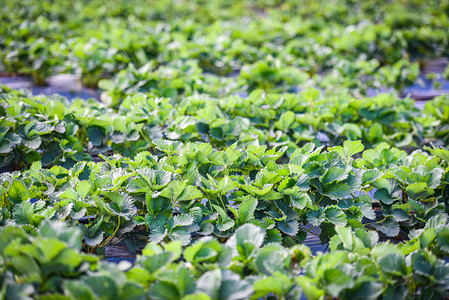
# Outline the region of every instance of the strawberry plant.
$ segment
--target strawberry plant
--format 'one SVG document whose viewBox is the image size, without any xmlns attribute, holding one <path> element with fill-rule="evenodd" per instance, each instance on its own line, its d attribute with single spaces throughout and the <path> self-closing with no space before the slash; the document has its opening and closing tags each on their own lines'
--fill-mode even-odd
<svg viewBox="0 0 449 300">
<path fill-rule="evenodd" d="M 213 239 L 203 238 L 183 250 L 179 241 L 159 245 L 151 243 L 144 248 L 135 265 L 131 268 L 125 264 L 113 265 L 99 262 L 97 257 L 79 253 L 79 230 L 66 228 L 63 224 L 45 221 L 36 233 L 27 233 L 21 228 L 9 225 L 1 229 L 0 238 L 3 242 L 0 251 L 2 274 L 0 278 L 2 296 L 7 298 L 35 296 L 46 297 L 61 297 L 76 299 L 81 296 L 90 298 L 101 297 L 108 298 L 120 295 L 125 299 L 187 299 L 200 297 L 204 299 L 239 299 L 268 297 L 287 298 L 304 296 L 310 299 L 319 299 L 323 297 L 356 298 L 377 299 L 380 295 L 403 299 L 410 297 L 448 297 L 447 274 L 448 265 L 441 257 L 441 251 L 447 251 L 447 218 L 433 218 L 427 227 L 408 242 L 394 246 L 388 243 L 379 243 L 377 234 L 359 229 L 353 232 L 347 228 L 337 225 L 336 233 L 331 242 L 332 253 L 312 255 L 308 247 L 299 245 L 289 248 L 266 241 L 266 231 L 255 225 L 247 224 L 239 228 L 224 245 Z"/>
<path fill-rule="evenodd" d="M 404 95 L 404 89 L 422 78 L 444 78 L 444 59 L 428 65 L 426 60 L 448 56 L 448 1 L 316 1 L 268 0 L 246 1 L 98 0 L 69 2 L 40 0 L 4 0 L 0 14 L 0 75 L 23 75 L 32 77 L 37 85 L 46 84 L 48 78 L 59 73 L 77 74 L 85 86 L 99 89 L 100 99 L 69 99 L 59 96 L 32 96 L 30 92 L 0 86 L 0 299 L 12 299 L 445 299 L 449 297 L 448 259 L 449 249 L 449 102 L 444 93 L 423 105 Z M 124 245 L 137 256 L 133 264 L 123 261 L 116 265 L 109 263 L 111 249 L 120 249 Z"/>
<path fill-rule="evenodd" d="M 235 96 L 224 99 L 207 99 L 192 96 L 176 102 L 168 98 L 156 98 L 140 93 L 128 96 L 116 110 L 93 101 L 84 102 L 79 100 L 71 103 L 62 98 L 50 97 L 30 97 L 5 88 L 1 104 L 1 133 L 0 148 L 2 166 L 12 165 L 16 169 L 28 166 L 34 161 L 41 160 L 45 166 L 60 165 L 70 168 L 77 162 L 91 159 L 99 155 L 114 152 L 130 157 L 149 148 L 153 140 L 164 138 L 185 142 L 196 141 L 207 142 L 218 149 L 223 149 L 238 141 L 239 147 L 253 145 L 265 145 L 272 147 L 284 145 L 288 146 L 288 155 L 307 142 L 313 142 L 317 145 L 336 146 L 347 140 L 361 139 L 365 146 L 375 146 L 387 141 L 410 150 L 432 144 L 441 146 L 446 144 L 444 127 L 447 122 L 443 111 L 444 97 L 437 98 L 422 112 L 415 108 L 412 100 L 396 98 L 392 95 L 383 94 L 372 98 L 344 100 L 339 97 L 325 95 L 314 89 L 309 89 L 297 94 L 266 94 L 259 90 L 253 92 L 246 98 Z"/>
</svg>

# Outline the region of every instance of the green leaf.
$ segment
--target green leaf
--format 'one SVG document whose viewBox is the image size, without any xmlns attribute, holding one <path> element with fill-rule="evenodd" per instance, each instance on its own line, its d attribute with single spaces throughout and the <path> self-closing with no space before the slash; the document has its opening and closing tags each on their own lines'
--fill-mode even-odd
<svg viewBox="0 0 449 300">
<path fill-rule="evenodd" d="M 90 287 L 99 298 L 109 299 L 113 299 L 117 295 L 119 290 L 117 285 L 114 281 L 114 280 L 106 276 L 100 276 L 90 276 L 84 279 L 84 281 L 85 285 Z"/>
<path fill-rule="evenodd" d="M 404 257 L 400 255 L 392 253 L 386 255 L 382 257 L 378 260 L 379 266 L 381 267 L 382 271 L 399 276 L 405 276 L 407 273 L 407 269 Z"/>
<path fill-rule="evenodd" d="M 330 150 L 336 151 L 338 153 L 343 157 L 348 159 L 354 155 L 363 151 L 364 150 L 364 146 L 360 140 L 355 141 L 347 140 L 343 143 L 343 147 L 339 146 L 331 148 Z M 359 127 L 354 124 L 347 124 L 347 129 L 349 129 L 348 133 L 354 133 L 356 137 L 360 137 L 361 136 L 361 132 Z"/>
<path fill-rule="evenodd" d="M 236 222 L 232 219 L 228 218 L 228 219 L 218 221 L 216 225 L 218 230 L 221 231 L 226 231 L 234 227 L 235 223 Z"/>
<path fill-rule="evenodd" d="M 380 171 L 376 170 L 366 170 L 363 174 L 363 185 L 365 185 L 373 182 L 379 178 L 380 178 L 381 174 Z"/>
<path fill-rule="evenodd" d="M 398 235 L 400 230 L 400 227 L 396 220 L 391 216 L 387 216 L 383 222 L 379 223 L 375 223 L 374 226 L 375 228 L 383 233 L 387 236 L 390 237 L 394 237 Z"/>
<path fill-rule="evenodd" d="M 335 206 L 329 206 L 331 207 L 327 207 L 325 211 L 325 216 L 327 220 L 335 225 L 346 225 L 347 221 L 346 215 L 345 214 L 339 207 Z"/>
<path fill-rule="evenodd" d="M 192 186 L 187 186 L 183 191 L 179 197 L 178 196 L 177 201 L 188 201 L 197 199 L 203 197 L 203 194 L 196 187 Z"/>
<path fill-rule="evenodd" d="M 341 298 L 355 300 L 375 300 L 379 298 L 384 292 L 382 283 L 374 281 L 363 281 L 355 284 L 355 286 L 344 291 L 345 296 Z M 401 299 L 399 298 L 391 298 L 394 299 Z"/>
<path fill-rule="evenodd" d="M 318 287 L 314 280 L 308 277 L 304 276 L 300 276 L 296 277 L 296 279 L 297 283 L 302 287 L 304 295 L 308 299 L 324 299 L 326 292 Z"/>
<path fill-rule="evenodd" d="M 99 147 L 103 144 L 105 139 L 105 135 L 104 131 L 101 127 L 93 126 L 87 128 L 87 135 L 89 139 L 89 143 L 90 141 L 94 147 Z"/>
<path fill-rule="evenodd" d="M 145 292 L 144 288 L 140 285 L 136 283 L 130 282 L 125 282 L 121 288 L 119 298 L 125 300 L 136 300 L 145 299 Z"/>
<path fill-rule="evenodd" d="M 77 200 L 79 199 L 79 195 L 78 194 L 73 188 L 69 187 L 65 189 L 64 192 L 60 193 L 59 196 L 60 198 L 73 200 Z"/>
<path fill-rule="evenodd" d="M 80 181 L 76 187 L 76 190 L 81 199 L 85 199 L 91 188 L 91 183 L 87 181 Z"/>
<path fill-rule="evenodd" d="M 278 273 L 273 276 L 267 277 L 259 280 L 254 283 L 253 288 L 255 292 L 254 297 L 259 298 L 267 296 L 271 294 L 278 296 L 278 298 L 283 298 L 289 291 L 293 285 L 292 282 L 288 276 L 280 273 Z"/>
<path fill-rule="evenodd" d="M 436 232 L 436 236 L 435 241 L 436 239 L 436 245 L 438 246 L 447 253 L 449 253 L 449 228 L 447 227 L 440 227 Z"/>
<path fill-rule="evenodd" d="M 203 241 L 197 241 L 194 245 L 186 248 L 184 252 L 184 258 L 188 261 L 192 263 L 199 263 L 205 261 L 206 261 L 217 256 L 218 252 L 214 249 L 205 245 Z"/>
<path fill-rule="evenodd" d="M 22 140 L 18 134 L 14 133 L 7 133 L 5 137 L 1 140 L 0 141 L 0 153 L 4 154 L 9 153 L 12 151 L 15 146 L 20 144 L 22 141 Z"/>
<path fill-rule="evenodd" d="M 42 238 L 44 239 L 39 239 L 35 242 L 40 249 L 43 256 L 42 257 L 42 261 L 47 262 L 49 262 L 62 252 L 62 250 L 66 248 L 66 244 L 58 240 L 50 238 Z"/>
<path fill-rule="evenodd" d="M 301 209 L 303 209 L 306 207 L 312 208 L 312 202 L 309 195 L 307 193 L 301 192 L 296 192 L 298 193 L 293 193 L 293 194 L 290 198 L 294 207 Z"/>
<path fill-rule="evenodd" d="M 228 241 L 227 244 L 237 250 L 241 257 L 246 259 L 255 254 L 256 252 L 264 242 L 265 233 L 264 229 L 258 226 L 248 223 L 238 228 L 234 234 Z"/>
<path fill-rule="evenodd" d="M 371 220 L 374 220 L 376 217 L 374 210 L 371 204 L 363 204 L 360 206 L 360 210 L 364 217 Z"/>
<path fill-rule="evenodd" d="M 429 219 L 425 225 L 425 229 L 429 228 L 430 229 L 435 229 L 441 225 L 445 225 L 448 219 L 448 216 L 445 214 L 439 214 L 435 216 L 434 216 Z"/>
<path fill-rule="evenodd" d="M 225 231 L 230 229 L 231 228 L 235 225 L 235 221 L 228 216 L 227 214 L 221 207 L 216 205 L 212 205 L 219 215 L 219 219 L 217 223 L 217 229 L 221 231 Z"/>
<path fill-rule="evenodd" d="M 236 149 L 237 143 L 234 143 L 234 144 L 227 148 L 226 149 L 224 155 L 224 162 L 226 166 L 230 166 L 234 163 L 239 159 L 241 154 L 239 150 Z"/>
<path fill-rule="evenodd" d="M 209 271 L 203 274 L 197 281 L 197 290 L 206 294 L 213 299 L 220 299 L 219 296 L 219 291 L 221 286 L 222 276 L 220 269 L 214 269 L 216 270 Z"/>
<path fill-rule="evenodd" d="M 385 188 L 381 188 L 377 190 L 376 191 L 374 194 L 374 198 L 379 201 L 383 203 L 388 205 L 393 203 L 395 199 L 392 196 L 389 191 Z"/>
<path fill-rule="evenodd" d="M 193 219 L 192 215 L 188 214 L 180 214 L 182 215 L 177 215 L 173 217 L 173 227 L 180 226 L 188 226 L 192 224 L 193 224 L 194 219 Z"/>
<path fill-rule="evenodd" d="M 300 189 L 302 191 L 307 191 L 309 188 L 310 180 L 306 173 L 303 174 L 299 176 L 297 181 L 296 184 Z"/>
<path fill-rule="evenodd" d="M 352 141 L 346 140 L 344 143 L 344 150 L 347 157 L 351 157 L 356 154 L 361 152 L 364 150 L 364 146 L 360 140 L 356 141 Z"/>
<path fill-rule="evenodd" d="M 21 202 L 26 201 L 30 198 L 30 194 L 28 189 L 22 182 L 15 180 L 14 180 L 11 186 L 8 191 L 8 195 L 11 201 L 15 204 L 17 204 Z"/>
<path fill-rule="evenodd" d="M 273 243 L 282 243 L 282 236 L 279 230 L 275 229 L 270 229 L 268 230 L 267 231 L 265 241 L 266 244 Z"/>
<path fill-rule="evenodd" d="M 143 261 L 143 264 L 146 270 L 152 273 L 153 273 L 163 268 L 173 261 L 172 260 L 173 254 L 169 252 L 163 252 L 161 253 L 154 253 L 150 256 L 149 257 L 145 257 Z M 147 249 L 148 245 L 147 245 L 144 250 Z"/>
<path fill-rule="evenodd" d="M 358 227 L 355 231 L 356 237 L 360 239 L 365 247 L 367 248 L 371 248 L 375 246 L 378 242 L 379 240 L 379 236 L 377 232 L 375 231 L 369 231 L 359 228 Z"/>
<path fill-rule="evenodd" d="M 169 199 L 173 202 L 180 201 L 188 201 L 204 197 L 203 195 L 196 187 L 192 186 L 187 186 L 186 182 L 182 181 L 173 181 L 162 191 L 161 196 Z"/>
<path fill-rule="evenodd" d="M 40 272 L 40 268 L 38 264 L 33 258 L 29 256 L 22 255 L 20 256 L 16 256 L 11 258 L 11 263 L 16 270 L 21 273 L 28 276 L 32 275 L 39 276 L 41 271 Z"/>
<path fill-rule="evenodd" d="M 123 133 L 127 133 L 126 122 L 125 118 L 117 117 L 113 119 L 112 124 L 115 131 L 118 131 Z"/>
<path fill-rule="evenodd" d="M 409 216 L 406 211 L 405 211 L 401 209 L 394 209 L 391 213 L 391 214 L 395 219 L 396 221 L 401 222 L 409 220 Z"/>
<path fill-rule="evenodd" d="M 409 292 L 407 287 L 404 283 L 403 285 L 399 285 L 389 286 L 383 293 L 383 299 L 388 300 L 395 300 L 399 299 L 401 300 L 405 300 Z M 360 298 L 362 300 L 366 298 Z"/>
<path fill-rule="evenodd" d="M 173 241 L 169 243 L 164 245 L 164 250 L 167 252 L 171 252 L 172 254 L 172 260 L 178 260 L 182 253 L 182 243 L 178 241 Z"/>
<path fill-rule="evenodd" d="M 87 286 L 83 283 L 78 281 L 65 281 L 65 286 L 66 294 L 70 295 L 72 299 L 79 299 L 94 300 L 99 298 L 95 296 L 93 291 Z"/>
<path fill-rule="evenodd" d="M 125 217 L 123 218 L 128 219 L 134 215 L 136 211 L 136 207 L 134 206 L 134 202 L 133 198 L 129 195 L 124 193 L 122 194 L 115 192 L 105 192 L 105 195 L 113 201 L 109 204 L 109 208 L 118 216 Z"/>
<path fill-rule="evenodd" d="M 157 140 L 153 140 L 153 144 L 155 144 L 160 151 L 164 152 L 169 155 L 172 155 L 179 152 L 182 149 L 183 145 L 182 143 L 178 141 L 175 141 L 159 139 Z"/>
<path fill-rule="evenodd" d="M 181 299 L 180 291 L 179 290 L 175 283 L 168 281 L 159 281 L 150 286 L 148 290 L 148 295 L 150 295 L 151 299 L 166 300 L 176 300 Z"/>
<path fill-rule="evenodd" d="M 18 284 L 14 284 L 10 283 L 6 287 L 4 291 L 7 291 L 2 295 L 5 295 L 5 299 L 26 300 L 31 300 L 35 299 L 33 297 L 35 293 L 35 289 L 32 284 L 23 284 L 25 283 Z M 68 300 L 66 299 L 61 299 L 64 300 Z"/>
<path fill-rule="evenodd" d="M 344 198 L 350 195 L 350 190 L 348 185 L 346 184 L 338 184 L 334 183 L 327 187 L 326 187 L 325 191 L 325 195 L 332 199 L 337 200 L 343 199 Z"/>
<path fill-rule="evenodd" d="M 92 247 L 94 247 L 98 245 L 103 241 L 103 237 L 104 233 L 101 231 L 99 231 L 94 234 L 95 235 L 89 236 L 86 234 L 83 235 L 84 240 L 86 244 Z"/>
<path fill-rule="evenodd" d="M 419 238 L 420 242 L 421 248 L 425 248 L 429 246 L 433 241 L 435 238 L 436 237 L 435 230 L 431 229 L 424 229 Z M 449 243 L 449 240 L 448 241 Z"/>
<path fill-rule="evenodd" d="M 258 201 L 254 198 L 251 197 L 246 199 L 239 205 L 237 223 L 239 225 L 241 225 L 253 219 L 254 219 L 254 212 L 258 203 Z"/>
<path fill-rule="evenodd" d="M 152 229 L 149 236 L 150 241 L 155 243 L 159 243 L 164 239 L 168 232 L 166 228 L 164 227 L 156 227 Z"/>
<path fill-rule="evenodd" d="M 418 199 L 423 198 L 429 196 L 433 194 L 433 189 L 428 188 L 427 183 L 422 182 L 418 182 L 410 185 L 406 188 L 406 192 L 409 197 L 413 199 Z"/>
<path fill-rule="evenodd" d="M 353 279 L 344 272 L 343 271 L 336 268 L 332 269 L 328 269 L 324 271 L 325 288 L 328 293 L 332 296 L 334 297 L 338 297 L 339 296 L 341 291 L 347 288 L 352 287 L 353 283 Z"/>
<path fill-rule="evenodd" d="M 278 244 L 269 244 L 261 249 L 259 253 L 256 258 L 255 264 L 258 271 L 266 275 L 271 275 L 277 272 L 284 273 L 285 265 L 285 260 L 287 256 L 286 252 L 282 246 Z"/>
<path fill-rule="evenodd" d="M 282 221 L 278 223 L 278 226 L 279 230 L 280 230 L 286 234 L 290 235 L 291 236 L 296 236 L 296 235 L 298 232 L 299 228 L 298 221 L 296 220 L 292 220 L 290 221 Z"/>
<path fill-rule="evenodd" d="M 34 135 L 25 140 L 22 140 L 23 145 L 24 145 L 29 148 L 35 150 L 39 148 L 42 142 L 42 140 L 40 136 L 38 135 Z"/>
<path fill-rule="evenodd" d="M 429 260 L 430 257 L 424 253 L 424 250 L 420 249 L 412 254 L 411 260 L 413 268 L 413 272 L 418 275 L 424 276 L 425 277 L 430 278 L 435 275 L 434 267 L 434 263 Z"/>
<path fill-rule="evenodd" d="M 325 221 L 324 208 L 320 207 L 315 210 L 312 210 L 307 213 L 307 221 L 313 226 L 318 226 L 323 222 Z"/>
<path fill-rule="evenodd" d="M 172 174 L 169 172 L 168 172 L 161 170 L 155 170 L 154 173 L 152 183 L 154 184 L 153 187 L 154 189 L 158 190 L 162 188 L 168 184 L 170 182 Z"/>
<path fill-rule="evenodd" d="M 248 299 L 253 292 L 252 285 L 247 281 L 241 279 L 239 274 L 234 273 L 228 270 L 223 270 L 223 278 L 219 292 L 219 296 L 218 299 Z"/>
<path fill-rule="evenodd" d="M 32 224 L 32 223 L 34 213 L 34 209 L 33 205 L 29 202 L 22 202 L 22 203 L 15 205 L 14 209 L 13 210 L 14 218 L 17 224 L 23 225 L 27 225 L 29 224 L 36 225 L 38 224 Z"/>
<path fill-rule="evenodd" d="M 335 227 L 335 231 L 337 232 L 338 236 L 346 249 L 351 250 L 353 249 L 353 234 L 350 228 L 338 225 L 338 226 Z"/>
<path fill-rule="evenodd" d="M 183 297 L 182 300 L 211 300 L 212 298 L 206 294 L 204 293 L 196 293 L 194 294 L 190 294 Z"/>
<path fill-rule="evenodd" d="M 328 169 L 326 173 L 320 178 L 323 184 L 329 184 L 337 181 L 341 181 L 347 178 L 347 175 L 346 170 L 338 167 L 335 167 Z"/>
<path fill-rule="evenodd" d="M 295 115 L 294 112 L 290 111 L 286 111 L 288 112 L 284 112 L 280 117 L 279 120 L 275 122 L 275 126 L 276 128 L 281 130 L 284 132 L 288 132 L 288 131 L 293 123 L 295 119 Z"/>
</svg>

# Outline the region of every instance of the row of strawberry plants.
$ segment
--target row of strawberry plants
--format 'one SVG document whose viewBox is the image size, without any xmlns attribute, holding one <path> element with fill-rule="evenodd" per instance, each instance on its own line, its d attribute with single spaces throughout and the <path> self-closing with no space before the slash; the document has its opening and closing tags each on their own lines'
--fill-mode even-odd
<svg viewBox="0 0 449 300">
<path fill-rule="evenodd" d="M 350 97 L 346 94 L 326 95 L 312 88 L 296 94 L 267 94 L 259 90 L 252 92 L 248 98 L 233 96 L 222 99 L 217 99 L 202 95 L 188 97 L 176 102 L 168 98 L 159 98 L 139 93 L 128 96 L 116 110 L 92 100 L 86 102 L 79 100 L 72 103 L 61 97 L 31 97 L 4 87 L 4 91 L 0 96 L 0 166 L 12 165 L 17 168 L 28 166 L 34 161 L 42 161 L 43 166 L 60 165 L 70 167 L 78 161 L 92 160 L 92 156 L 110 151 L 130 157 L 150 148 L 154 139 L 165 138 L 186 142 L 195 141 L 209 142 L 214 148 L 222 149 L 236 142 L 242 147 L 250 145 L 287 146 L 289 155 L 298 147 L 310 141 L 318 145 L 338 146 L 346 139 L 354 140 L 361 139 L 364 145 L 370 147 L 383 142 L 410 150 L 428 145 L 445 146 L 449 141 L 449 98 L 442 96 L 427 103 L 423 111 L 414 108 L 414 101 L 410 99 L 400 99 L 393 95 L 383 94 L 375 97 L 360 99 Z"/>
<path fill-rule="evenodd" d="M 409 155 L 405 151 L 382 144 L 366 151 L 360 141 L 346 141 L 343 146 L 332 147 L 325 151 L 311 143 L 294 151 L 288 159 L 285 154 L 288 147 L 268 149 L 264 146 L 249 146 L 242 150 L 233 145 L 220 152 L 207 143 L 183 143 L 166 140 L 154 140 L 154 153 L 142 152 L 132 159 L 116 155 L 103 158 L 104 162 L 79 162 L 69 169 L 57 166 L 45 170 L 39 161 L 34 163 L 28 171 L 1 174 L 1 224 L 14 222 L 32 230 L 45 219 L 64 220 L 68 225 L 82 227 L 85 251 L 97 251 L 109 243 L 125 239 L 130 249 L 136 249 L 145 244 L 147 239 L 157 243 L 170 240 L 180 240 L 184 246 L 201 236 L 215 236 L 225 241 L 240 226 L 250 222 L 267 230 L 267 240 L 290 246 L 303 241 L 309 231 L 306 226 L 319 227 L 321 243 L 327 243 L 334 234 L 336 224 L 356 228 L 365 227 L 391 237 L 401 236 L 406 239 L 414 230 L 422 229 L 433 216 L 448 213 L 447 201 L 449 194 L 449 151 L 442 148 L 427 148 L 428 152 L 418 150 Z M 372 205 L 373 200 L 380 205 L 380 209 L 376 215 Z"/>
<path fill-rule="evenodd" d="M 130 66 L 151 68 L 158 73 L 177 72 L 176 67 L 165 69 L 170 63 L 181 64 L 187 59 L 196 62 L 202 72 L 213 73 L 219 76 L 229 75 L 238 70 L 241 89 L 250 91 L 256 88 L 275 89 L 288 89 L 288 86 L 301 84 L 310 79 L 320 87 L 332 89 L 342 88 L 364 94 L 368 87 L 390 86 L 397 89 L 413 82 L 417 75 L 418 65 L 409 62 L 417 57 L 431 57 L 445 55 L 448 44 L 446 4 L 430 1 L 422 2 L 411 0 L 401 2 L 367 1 L 363 3 L 341 0 L 331 4 L 310 2 L 299 5 L 294 1 L 286 1 L 279 7 L 253 1 L 211 1 L 206 5 L 201 1 L 158 1 L 149 5 L 144 1 L 135 1 L 125 4 L 115 1 L 78 1 L 76 5 L 68 5 L 62 1 L 7 0 L 0 14 L 4 26 L 0 30 L 0 71 L 32 75 L 41 85 L 47 76 L 62 72 L 79 73 L 87 85 L 94 86 L 103 78 L 110 77 Z M 159 74 L 163 79 L 167 74 Z M 185 83 L 181 79 L 177 84 Z"/>
<path fill-rule="evenodd" d="M 310 299 L 338 298 L 343 299 L 408 299 L 443 299 L 449 296 L 449 264 L 442 259 L 449 253 L 448 215 L 439 215 L 430 219 L 425 228 L 414 232 L 413 238 L 406 242 L 395 245 L 379 242 L 378 233 L 338 226 L 331 240 L 331 253 L 312 255 L 309 249 L 302 245 L 287 248 L 267 240 L 267 231 L 253 224 L 242 225 L 224 245 L 213 239 L 203 238 L 183 250 L 180 242 L 165 243 L 161 246 L 151 243 L 147 245 L 132 268 L 125 264 L 113 265 L 99 261 L 97 256 L 80 253 L 80 230 L 66 227 L 63 223 L 45 221 L 41 224 L 37 233 L 30 233 L 12 224 L 0 228 L 0 295 L 5 299 L 134 299 L 221 299 L 298 299 L 303 295 Z"/>
</svg>

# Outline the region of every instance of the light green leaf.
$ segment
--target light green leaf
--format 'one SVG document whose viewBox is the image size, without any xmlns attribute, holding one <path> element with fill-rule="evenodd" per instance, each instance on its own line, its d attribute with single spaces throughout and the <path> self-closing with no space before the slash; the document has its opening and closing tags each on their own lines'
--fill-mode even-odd
<svg viewBox="0 0 449 300">
<path fill-rule="evenodd" d="M 329 184 L 337 181 L 341 181 L 347 178 L 348 174 L 347 175 L 346 170 L 338 167 L 334 167 L 329 169 L 328 169 L 326 173 L 320 178 L 323 184 Z"/>
<path fill-rule="evenodd" d="M 356 154 L 361 152 L 364 150 L 364 146 L 360 140 L 356 141 L 352 141 L 346 140 L 344 143 L 344 150 L 346 157 L 351 157 Z"/>
<path fill-rule="evenodd" d="M 153 284 L 152 284 L 148 290 L 148 294 L 151 295 L 151 299 L 162 300 L 176 300 L 181 298 L 180 292 L 176 284 L 172 282 L 168 281 L 159 281 Z"/>
<path fill-rule="evenodd" d="M 258 201 L 254 198 L 251 197 L 246 199 L 239 205 L 237 223 L 239 225 L 241 225 L 253 219 L 254 217 L 254 212 L 258 203 Z"/>
<path fill-rule="evenodd" d="M 197 199 L 203 197 L 203 194 L 199 191 L 197 187 L 191 186 L 187 186 L 180 195 L 177 199 L 177 201 L 188 201 Z"/>
<path fill-rule="evenodd" d="M 59 195 L 60 198 L 64 199 L 77 200 L 79 199 L 79 195 L 78 194 L 73 188 L 69 187 L 65 189 L 64 192 Z"/>
<path fill-rule="evenodd" d="M 197 290 L 206 294 L 213 299 L 219 299 L 219 292 L 221 284 L 222 278 L 222 274 L 219 268 L 205 273 L 198 279 L 197 284 Z"/>
<path fill-rule="evenodd" d="M 8 191 L 8 195 L 11 201 L 15 204 L 17 204 L 21 202 L 26 201 L 30 198 L 30 194 L 28 189 L 22 182 L 15 180 L 14 180 L 11 186 Z"/>
<path fill-rule="evenodd" d="M 80 181 L 76 187 L 76 190 L 81 199 L 85 199 L 91 188 L 91 183 L 87 181 Z"/>
<path fill-rule="evenodd" d="M 418 182 L 410 185 L 406 188 L 406 193 L 413 199 L 418 199 L 426 197 L 431 195 L 434 193 L 433 189 L 428 188 L 427 183 L 422 182 Z"/>
<path fill-rule="evenodd" d="M 436 239 L 436 245 L 438 246 L 447 253 L 449 253 L 449 227 L 445 226 L 446 227 L 440 227 L 436 232 L 436 236 L 435 241 Z"/>
<path fill-rule="evenodd" d="M 353 249 L 353 234 L 350 228 L 338 225 L 338 226 L 335 227 L 335 231 L 337 232 L 338 236 L 346 249 L 351 250 Z"/>
<path fill-rule="evenodd" d="M 339 207 L 335 206 L 329 206 L 331 207 L 327 207 L 325 211 L 325 216 L 327 220 L 335 225 L 346 225 L 347 221 L 346 215 L 345 214 Z"/>
<path fill-rule="evenodd" d="M 180 226 L 188 226 L 192 224 L 193 224 L 194 219 L 193 219 L 192 215 L 188 214 L 180 214 L 182 215 L 177 215 L 173 217 L 173 227 Z"/>
<path fill-rule="evenodd" d="M 294 112 L 290 111 L 286 111 L 280 116 L 279 120 L 275 122 L 275 126 L 276 128 L 281 130 L 284 132 L 288 132 L 288 131 L 295 120 L 295 116 Z"/>
<path fill-rule="evenodd" d="M 378 260 L 379 266 L 381 267 L 382 271 L 390 273 L 396 275 L 401 276 L 405 276 L 407 273 L 407 269 L 404 257 L 400 255 L 392 253 L 386 255 L 382 257 Z"/>
<path fill-rule="evenodd" d="M 265 297 L 273 293 L 279 298 L 283 298 L 289 291 L 293 285 L 291 279 L 286 275 L 280 273 L 276 273 L 275 275 L 261 279 L 255 282 L 253 286 L 255 293 L 254 297 L 258 298 Z"/>
<path fill-rule="evenodd" d="M 246 259 L 255 254 L 260 247 L 263 243 L 265 235 L 264 229 L 258 226 L 248 223 L 238 228 L 232 237 L 228 240 L 227 244 L 237 250 L 241 257 Z"/>
</svg>

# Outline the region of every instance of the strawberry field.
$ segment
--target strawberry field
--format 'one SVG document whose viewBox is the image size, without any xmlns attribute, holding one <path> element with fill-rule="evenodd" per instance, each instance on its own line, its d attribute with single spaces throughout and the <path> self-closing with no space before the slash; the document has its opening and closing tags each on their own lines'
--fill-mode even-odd
<svg viewBox="0 0 449 300">
<path fill-rule="evenodd" d="M 196 0 L 67 1 L 31 0 L 4 0 L 0 12 L 0 84 L 0 130 L 0 299 L 333 299 L 447 299 L 449 295 L 449 66 L 449 1 L 396 0 L 392 1 Z M 66 97 L 57 92 L 38 94 L 38 90 L 51 91 L 55 76 L 63 74 L 78 78 Z M 10 82 L 31 81 L 31 88 L 18 89 Z M 87 88 L 93 97 L 78 97 L 74 90 Z"/>
</svg>

